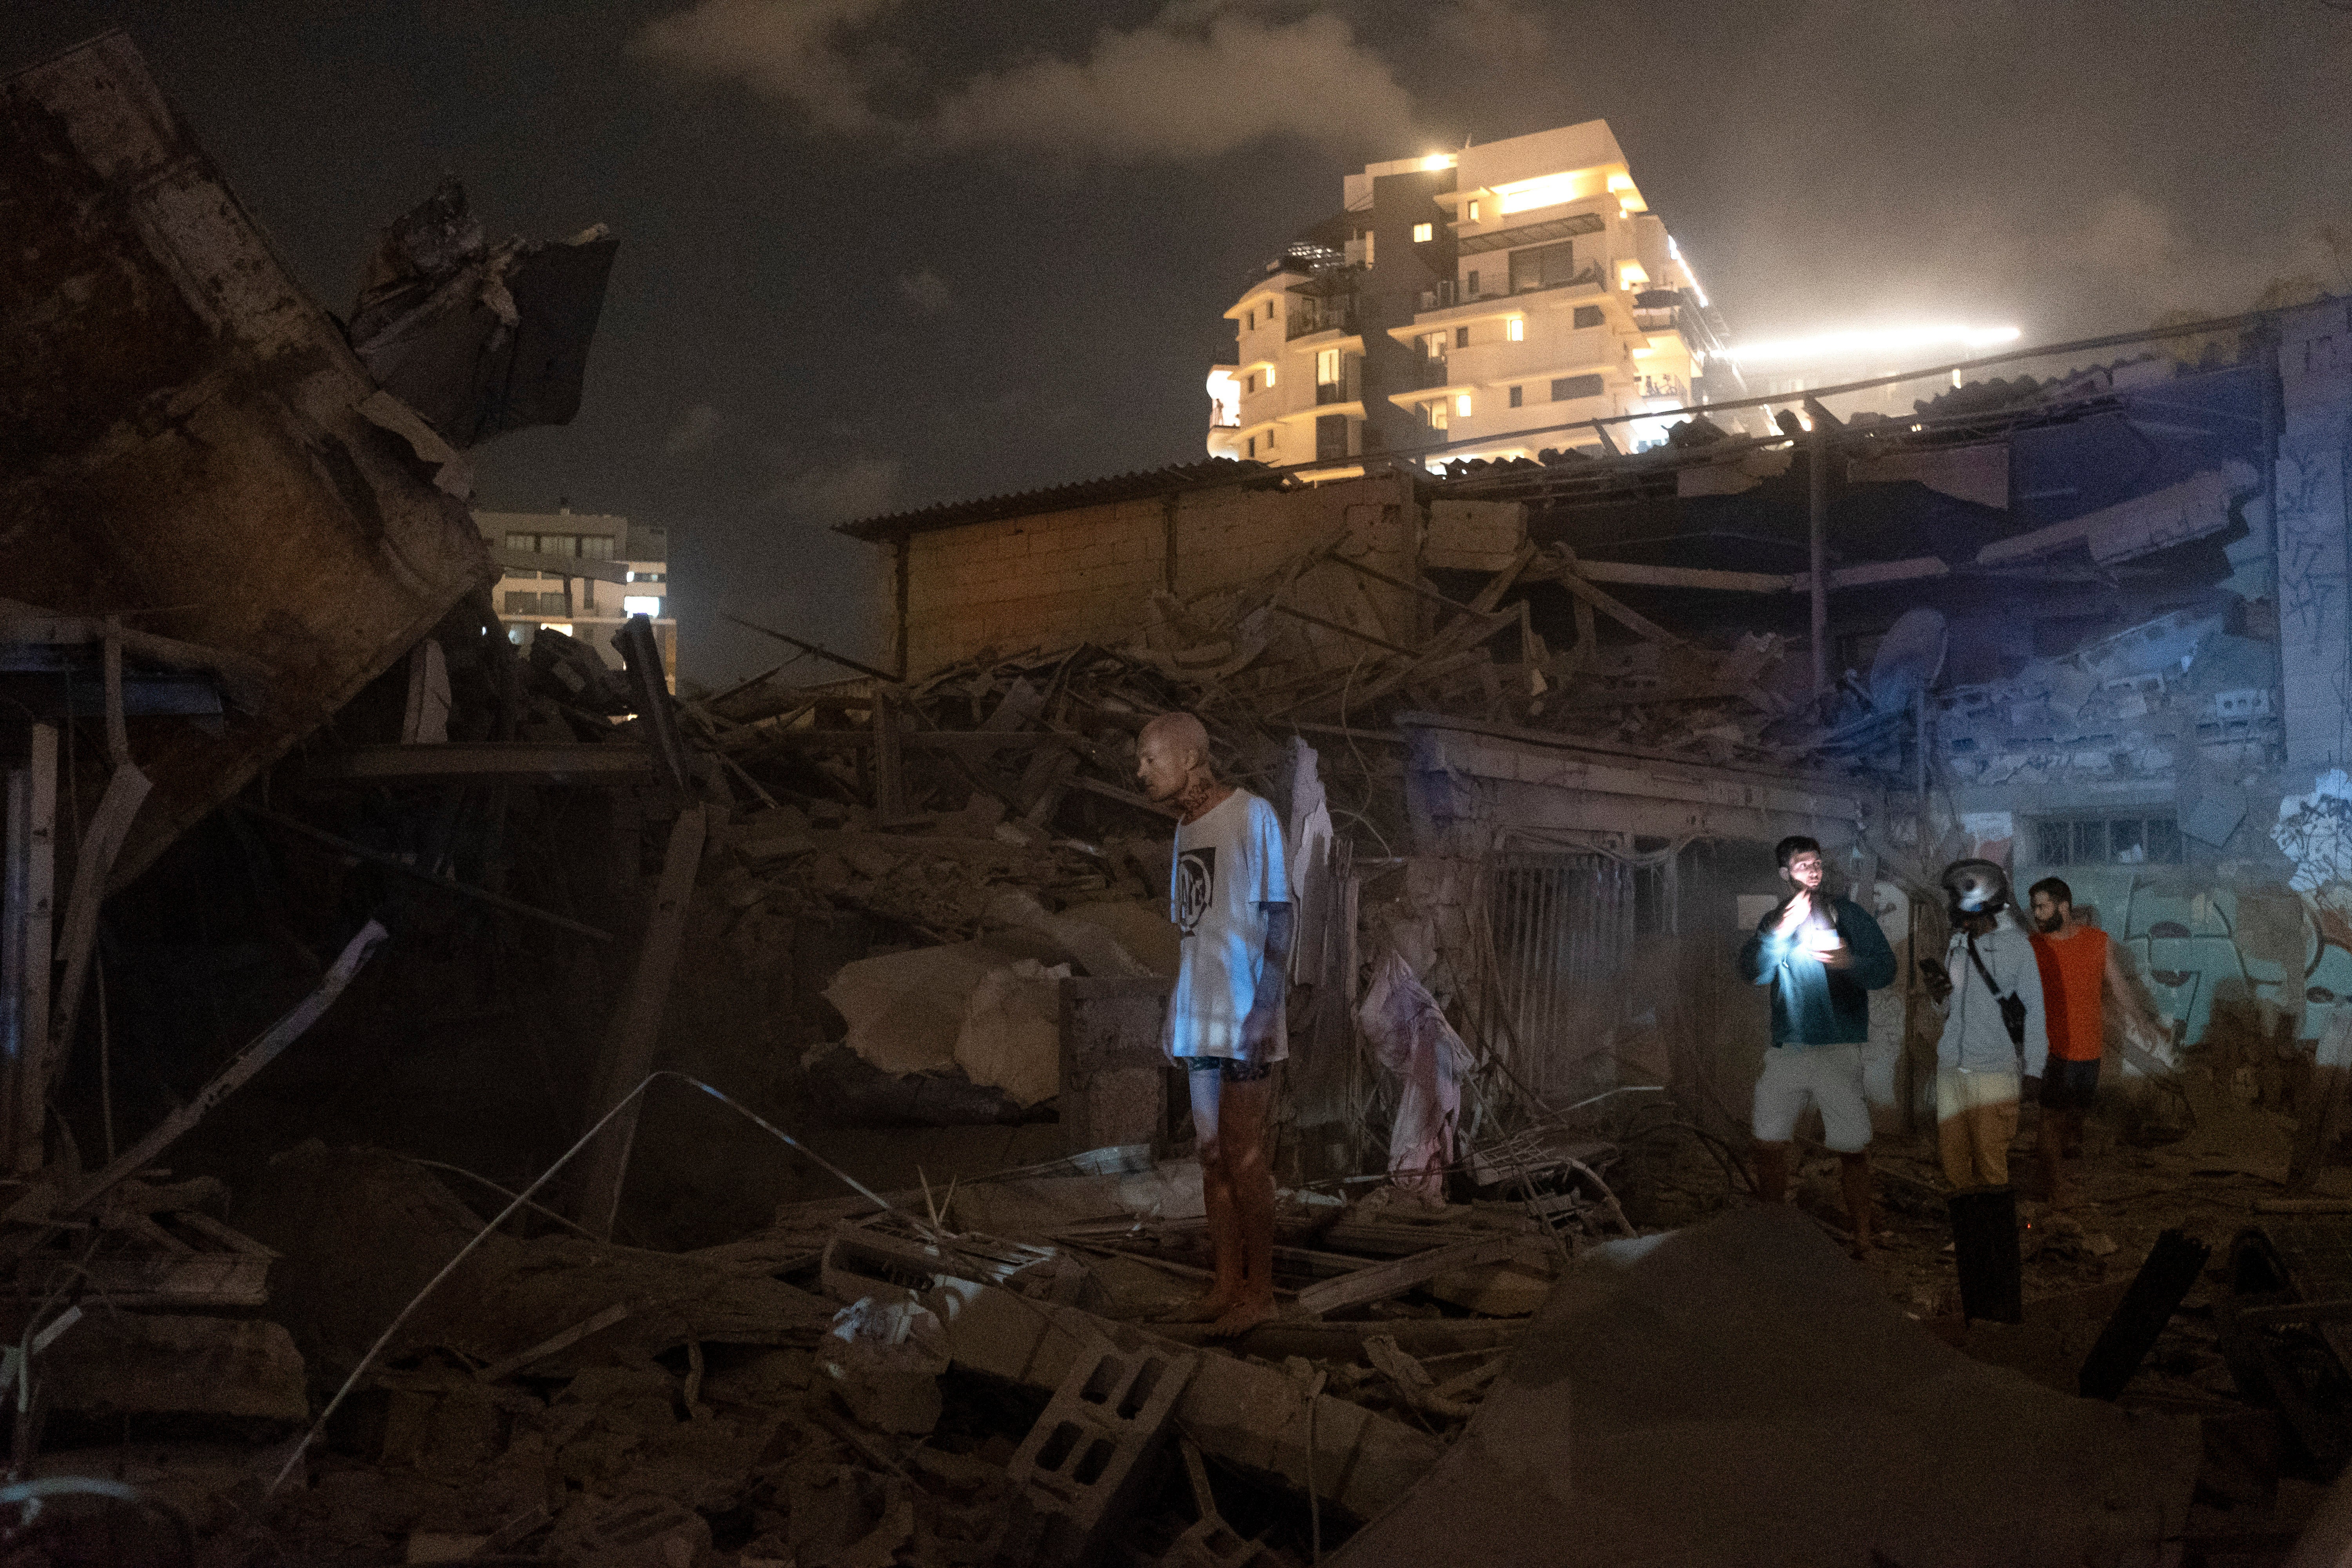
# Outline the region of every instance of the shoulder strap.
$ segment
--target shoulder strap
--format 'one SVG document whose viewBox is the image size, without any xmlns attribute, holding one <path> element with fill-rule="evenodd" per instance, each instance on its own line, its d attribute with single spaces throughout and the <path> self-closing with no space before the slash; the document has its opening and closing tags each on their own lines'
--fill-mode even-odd
<svg viewBox="0 0 2352 1568">
<path fill-rule="evenodd" d="M 1988 988 L 1998 999 L 2002 994 L 1979 952 L 1974 933 L 1966 936 L 1967 947 L 1971 963 Z"/>
</svg>

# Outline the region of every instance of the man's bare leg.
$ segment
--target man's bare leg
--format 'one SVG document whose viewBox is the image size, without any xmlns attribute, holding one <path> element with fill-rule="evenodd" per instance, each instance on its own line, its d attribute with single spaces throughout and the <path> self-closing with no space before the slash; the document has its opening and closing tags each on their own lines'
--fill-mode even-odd
<svg viewBox="0 0 2352 1568">
<path fill-rule="evenodd" d="M 1274 1081 L 1271 1076 L 1241 1082 L 1221 1082 L 1221 1146 L 1241 1279 L 1239 1296 L 1215 1323 L 1212 1331 L 1223 1335 L 1237 1334 L 1276 1316 L 1272 1265 L 1275 1209 L 1273 1184 L 1265 1149 L 1266 1119 Z M 1221 1282 L 1226 1276 L 1226 1262 L 1221 1253 L 1217 1270 Z"/>
<path fill-rule="evenodd" d="M 1790 1168 L 1790 1147 L 1788 1143 L 1758 1142 L 1754 1147 L 1754 1160 L 1758 1182 L 1758 1194 L 1762 1203 L 1778 1204 L 1785 1201 L 1788 1194 Z"/>
<path fill-rule="evenodd" d="M 1244 1297 L 1243 1269 L 1245 1254 L 1232 1175 L 1227 1160 L 1227 1132 L 1223 1115 L 1224 1096 L 1238 1086 L 1226 1086 L 1220 1071 L 1187 1071 L 1198 1155 L 1201 1165 L 1207 1226 L 1214 1255 L 1214 1274 L 1211 1289 L 1166 1320 L 1183 1322 L 1214 1322 L 1224 1317 Z"/>
<path fill-rule="evenodd" d="M 1874 1238 L 1869 1159 L 1865 1151 L 1840 1154 L 1842 1184 L 1845 1204 L 1854 1237 L 1853 1253 L 1857 1258 L 1866 1258 L 1871 1252 Z"/>
</svg>

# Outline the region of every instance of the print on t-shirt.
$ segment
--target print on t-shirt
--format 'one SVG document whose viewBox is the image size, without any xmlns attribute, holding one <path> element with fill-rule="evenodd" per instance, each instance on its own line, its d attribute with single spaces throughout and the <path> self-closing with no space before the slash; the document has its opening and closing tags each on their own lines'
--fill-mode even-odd
<svg viewBox="0 0 2352 1568">
<path fill-rule="evenodd" d="M 1178 859 L 1174 903 L 1177 921 L 1182 938 L 1191 938 L 1202 914 L 1211 907 L 1214 893 L 1215 846 L 1207 846 L 1186 849 Z"/>
</svg>

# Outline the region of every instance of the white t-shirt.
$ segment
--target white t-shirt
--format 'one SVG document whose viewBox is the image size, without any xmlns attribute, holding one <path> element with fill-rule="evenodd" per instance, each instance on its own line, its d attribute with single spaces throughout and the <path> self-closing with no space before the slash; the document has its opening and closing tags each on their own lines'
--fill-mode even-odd
<svg viewBox="0 0 2352 1568">
<path fill-rule="evenodd" d="M 1171 915 L 1181 936 L 1180 970 L 1169 1007 L 1162 1043 L 1172 1057 L 1238 1058 L 1242 1028 L 1255 1001 L 1264 963 L 1267 920 L 1263 904 L 1289 902 L 1281 826 L 1270 804 L 1237 787 L 1213 809 L 1176 830 Z M 1278 1029 L 1265 1061 L 1285 1059 L 1287 1046 Z"/>
</svg>

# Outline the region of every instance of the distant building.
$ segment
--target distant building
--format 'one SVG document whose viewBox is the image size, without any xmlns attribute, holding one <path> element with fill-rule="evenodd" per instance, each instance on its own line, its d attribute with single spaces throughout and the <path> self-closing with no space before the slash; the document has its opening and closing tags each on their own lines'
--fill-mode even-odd
<svg viewBox="0 0 2352 1568">
<path fill-rule="evenodd" d="M 1239 329 L 1236 358 L 1211 367 L 1209 455 L 1299 467 L 1317 479 L 1353 475 L 1368 455 L 1414 456 L 1433 466 L 1445 458 L 1528 457 L 1546 447 L 1601 448 L 1593 430 L 1559 428 L 1599 417 L 1680 408 L 1700 395 L 1738 395 L 1730 364 L 1717 360 L 1721 324 L 1663 221 L 1649 213 L 1605 121 L 1594 121 L 1440 155 L 1373 164 L 1344 180 L 1344 211 L 1300 235 L 1223 312 Z M 1621 446 L 1654 445 L 1664 433 L 1636 421 L 1615 438 Z"/>
<path fill-rule="evenodd" d="M 476 522 L 505 573 L 494 592 L 497 608 L 510 641 L 526 647 L 541 627 L 550 627 L 586 642 L 616 669 L 622 661 L 610 638 L 629 616 L 642 612 L 651 618 L 673 689 L 677 667 L 677 626 L 667 588 L 667 532 L 618 516 L 573 513 L 567 507 L 551 514 L 477 511 Z"/>
</svg>

